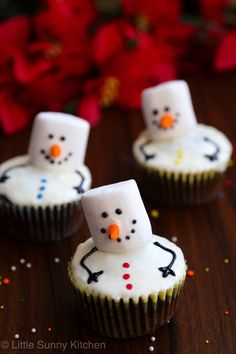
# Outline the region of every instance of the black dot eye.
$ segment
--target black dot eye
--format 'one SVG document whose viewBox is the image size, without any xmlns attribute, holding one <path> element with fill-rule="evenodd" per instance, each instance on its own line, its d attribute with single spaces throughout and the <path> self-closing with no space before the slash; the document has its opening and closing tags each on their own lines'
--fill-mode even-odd
<svg viewBox="0 0 236 354">
<path fill-rule="evenodd" d="M 120 215 L 121 213 L 122 215 L 122 210 L 118 208 L 118 209 L 115 210 L 116 214 Z"/>
<path fill-rule="evenodd" d="M 61 136 L 60 139 L 60 141 L 65 141 L 67 139 L 63 136 Z"/>
<path fill-rule="evenodd" d="M 159 111 L 156 109 L 155 108 L 152 112 L 153 115 L 158 115 Z"/>
<path fill-rule="evenodd" d="M 54 138 L 53 134 L 49 134 L 48 137 L 49 139 L 53 139 Z"/>
<path fill-rule="evenodd" d="M 101 216 L 104 218 L 107 218 L 108 217 L 108 213 L 106 212 L 102 212 Z"/>
<path fill-rule="evenodd" d="M 132 228 L 131 233 L 135 233 L 135 229 L 133 229 Z"/>
<path fill-rule="evenodd" d="M 117 238 L 117 242 L 121 242 L 121 238 Z"/>
<path fill-rule="evenodd" d="M 130 238 L 130 236 L 128 235 L 125 237 L 128 241 Z"/>
<path fill-rule="evenodd" d="M 101 233 L 106 233 L 106 229 L 104 228 L 102 228 L 100 229 Z"/>
<path fill-rule="evenodd" d="M 164 111 L 168 112 L 170 109 L 167 105 L 165 108 L 164 106 Z"/>
<path fill-rule="evenodd" d="M 135 220 L 132 220 L 132 223 L 135 224 L 137 223 L 137 220 L 133 219 Z"/>
</svg>

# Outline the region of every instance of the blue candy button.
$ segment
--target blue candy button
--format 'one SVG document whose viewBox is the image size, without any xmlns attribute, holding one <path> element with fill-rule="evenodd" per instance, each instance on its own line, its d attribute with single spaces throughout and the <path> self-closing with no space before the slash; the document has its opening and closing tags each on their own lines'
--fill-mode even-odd
<svg viewBox="0 0 236 354">
<path fill-rule="evenodd" d="M 38 194 L 37 197 L 38 199 L 42 199 L 43 197 L 43 195 L 42 194 Z"/>
</svg>

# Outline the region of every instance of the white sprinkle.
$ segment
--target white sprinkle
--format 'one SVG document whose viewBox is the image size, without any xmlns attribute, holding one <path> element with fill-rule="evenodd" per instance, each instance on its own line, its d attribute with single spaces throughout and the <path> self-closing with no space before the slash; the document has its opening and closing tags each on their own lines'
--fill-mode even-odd
<svg viewBox="0 0 236 354">
<path fill-rule="evenodd" d="M 19 334 L 15 334 L 14 337 L 15 339 L 19 339 L 20 338 Z"/>
<path fill-rule="evenodd" d="M 26 265 L 27 268 L 31 268 L 32 266 L 32 265 L 29 261 Z"/>
<path fill-rule="evenodd" d="M 171 238 L 172 242 L 177 242 L 178 238 L 175 236 L 174 236 Z"/>
<path fill-rule="evenodd" d="M 55 263 L 59 263 L 60 262 L 60 258 L 59 257 L 55 257 L 54 260 Z"/>
<path fill-rule="evenodd" d="M 152 336 L 151 339 L 151 340 L 153 343 L 156 339 L 156 337 Z"/>
<path fill-rule="evenodd" d="M 26 260 L 23 258 L 21 258 L 20 261 L 21 264 L 25 264 Z"/>
<path fill-rule="evenodd" d="M 149 349 L 150 352 L 153 352 L 154 351 L 154 347 L 152 346 L 150 346 Z"/>
<path fill-rule="evenodd" d="M 11 271 L 15 272 L 17 268 L 16 267 L 14 264 L 12 267 L 11 265 Z"/>
<path fill-rule="evenodd" d="M 36 328 L 32 328 L 31 331 L 32 333 L 36 333 Z"/>
</svg>

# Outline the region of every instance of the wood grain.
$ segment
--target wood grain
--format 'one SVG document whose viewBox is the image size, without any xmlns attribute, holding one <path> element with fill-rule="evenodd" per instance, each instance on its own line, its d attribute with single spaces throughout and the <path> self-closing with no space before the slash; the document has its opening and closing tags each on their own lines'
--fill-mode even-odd
<svg viewBox="0 0 236 354">
<path fill-rule="evenodd" d="M 167 237 L 178 236 L 178 242 L 185 254 L 189 267 L 195 271 L 195 276 L 187 279 L 181 302 L 173 321 L 156 332 L 156 342 L 151 344 L 149 336 L 132 340 L 114 340 L 104 338 L 92 332 L 81 322 L 77 311 L 75 294 L 67 276 L 67 265 L 78 243 L 89 235 L 87 227 L 85 223 L 79 232 L 71 238 L 57 244 L 43 245 L 34 245 L 16 241 L 3 233 L 0 238 L 0 274 L 2 278 L 9 277 L 11 284 L 0 286 L 0 305 L 5 306 L 0 311 L 0 347 L 3 340 L 9 341 L 9 348 L 0 352 L 7 353 L 62 353 L 62 348 L 43 350 L 37 347 L 40 339 L 47 346 L 63 343 L 67 346 L 64 352 L 73 353 L 106 353 L 141 354 L 148 353 L 149 345 L 154 345 L 155 353 L 168 354 L 236 354 L 236 212 L 236 187 L 224 189 L 224 196 L 205 206 L 179 209 L 161 208 L 144 200 L 148 211 L 154 208 L 159 210 L 160 218 L 151 220 L 154 232 Z M 91 131 L 86 163 L 92 171 L 93 187 L 130 178 L 133 170 L 131 153 L 132 143 L 144 126 L 140 113 L 114 110 L 104 112 L 102 123 Z M 214 125 L 225 133 L 234 143 L 236 139 L 236 113 L 235 94 L 236 74 L 189 78 L 195 108 L 199 121 Z M 25 131 L 10 137 L 0 136 L 0 162 L 26 152 L 30 131 L 30 127 Z M 33 343 L 34 349 L 12 349 L 12 344 L 17 345 L 18 341 L 13 338 L 17 332 L 20 336 L 20 340 Z M 78 351 L 73 346 L 75 340 L 90 344 L 90 349 L 81 349 L 81 343 L 77 344 Z M 96 350 L 91 348 L 91 343 L 104 343 L 105 349 Z M 228 172 L 229 178 L 236 182 L 235 174 L 236 170 L 234 165 Z M 30 269 L 18 262 L 23 257 L 33 265 Z M 9 270 L 12 265 L 17 265 L 16 273 Z M 54 262 L 55 257 L 61 258 L 59 263 Z M 36 328 L 37 332 L 32 335 L 31 328 Z M 230 311 L 228 316 L 224 315 L 225 310 Z M 229 259 L 229 264 L 224 263 L 225 258 Z M 209 266 L 209 272 L 204 271 Z M 210 343 L 205 343 L 206 338 Z"/>
</svg>

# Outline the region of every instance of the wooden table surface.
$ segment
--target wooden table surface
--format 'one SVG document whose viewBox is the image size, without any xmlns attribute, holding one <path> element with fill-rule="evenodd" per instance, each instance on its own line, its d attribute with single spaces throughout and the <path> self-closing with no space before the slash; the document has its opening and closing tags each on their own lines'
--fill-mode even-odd
<svg viewBox="0 0 236 354">
<path fill-rule="evenodd" d="M 160 217 L 156 219 L 151 218 L 154 232 L 170 239 L 174 236 L 178 238 L 177 243 L 183 250 L 189 266 L 195 273 L 195 277 L 188 277 L 176 315 L 171 322 L 155 333 L 156 341 L 151 343 L 150 336 L 129 340 L 114 340 L 105 338 L 92 332 L 81 322 L 77 311 L 75 294 L 67 275 L 67 265 L 78 243 L 89 236 L 86 222 L 75 236 L 58 243 L 46 245 L 34 245 L 16 241 L 3 233 L 0 238 L 0 277 L 10 279 L 10 285 L 0 285 L 0 352 L 7 353 L 77 353 L 105 353 L 140 354 L 149 353 L 149 346 L 153 344 L 155 353 L 168 354 L 236 354 L 236 184 L 236 166 L 232 166 L 227 173 L 228 183 L 233 182 L 232 186 L 222 189 L 222 193 L 210 204 L 199 207 L 178 209 L 162 208 L 144 199 L 148 212 L 152 209 L 158 209 Z M 86 161 L 93 174 L 93 187 L 131 178 L 133 169 L 131 151 L 132 143 L 144 126 L 140 113 L 114 110 L 104 112 L 102 123 L 91 131 Z M 199 121 L 215 126 L 224 132 L 234 144 L 236 137 L 236 74 L 225 74 L 217 76 L 188 78 L 195 108 Z M 26 152 L 30 132 L 30 128 L 11 137 L 0 136 L 0 162 Z M 20 263 L 21 258 L 32 264 L 31 269 Z M 17 268 L 15 272 L 10 269 L 14 264 Z M 19 334 L 19 340 L 14 339 L 15 334 Z M 55 257 L 60 259 L 59 263 L 54 262 Z M 31 332 L 32 327 L 36 329 L 36 333 Z"/>
</svg>

